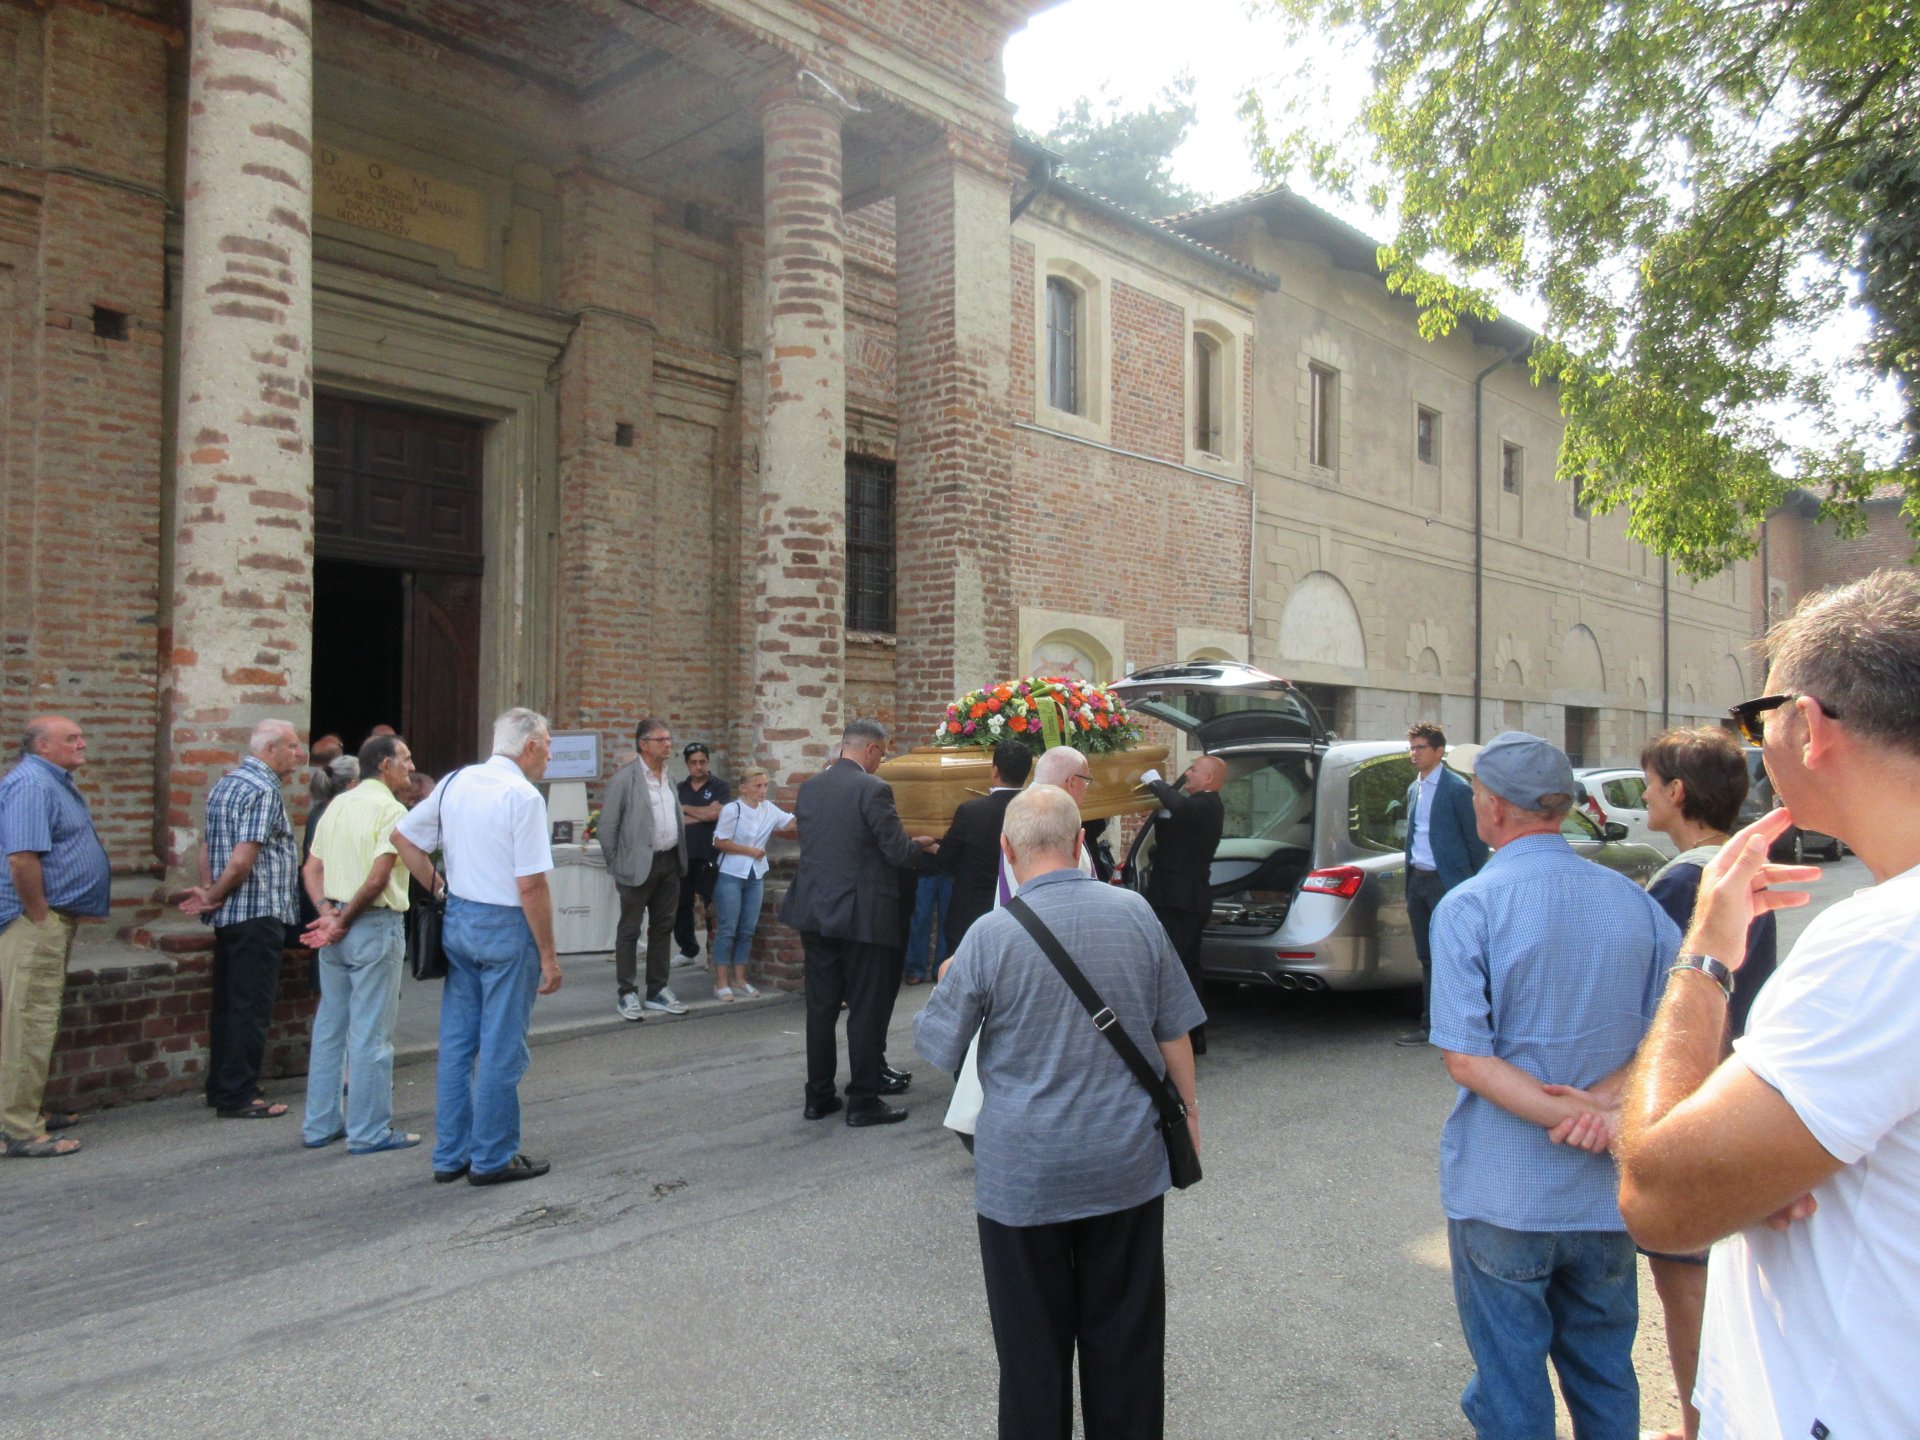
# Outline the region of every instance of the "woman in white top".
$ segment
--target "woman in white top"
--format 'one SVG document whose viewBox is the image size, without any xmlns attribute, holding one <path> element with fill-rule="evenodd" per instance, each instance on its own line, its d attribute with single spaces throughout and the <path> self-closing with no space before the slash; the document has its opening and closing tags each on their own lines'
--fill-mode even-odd
<svg viewBox="0 0 1920 1440">
<path fill-rule="evenodd" d="M 746 976 L 750 950 L 760 913 L 763 879 L 768 869 L 765 846 L 772 837 L 790 839 L 798 835 L 792 816 L 766 801 L 770 778 L 765 768 L 753 767 L 742 774 L 736 799 L 723 806 L 715 827 L 714 848 L 720 857 L 713 899 L 717 925 L 711 950 L 716 998 L 730 1002 L 737 995 L 753 996 L 759 993 Z"/>
</svg>

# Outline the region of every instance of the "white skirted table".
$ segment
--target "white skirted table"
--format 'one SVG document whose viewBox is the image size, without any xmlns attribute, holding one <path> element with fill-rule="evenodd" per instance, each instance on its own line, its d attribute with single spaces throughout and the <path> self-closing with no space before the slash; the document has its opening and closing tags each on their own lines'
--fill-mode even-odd
<svg viewBox="0 0 1920 1440">
<path fill-rule="evenodd" d="M 550 874 L 556 947 L 558 953 L 607 953 L 613 950 L 620 909 L 617 891 L 598 841 L 581 844 L 556 844 L 552 848 L 555 869 Z"/>
</svg>

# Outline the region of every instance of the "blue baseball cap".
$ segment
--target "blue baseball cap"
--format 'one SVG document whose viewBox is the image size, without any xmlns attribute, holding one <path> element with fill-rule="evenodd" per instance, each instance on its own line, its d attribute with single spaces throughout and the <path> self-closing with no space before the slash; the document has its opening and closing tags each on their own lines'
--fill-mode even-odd
<svg viewBox="0 0 1920 1440">
<path fill-rule="evenodd" d="M 1566 753 L 1545 739 L 1519 731 L 1502 732 L 1480 750 L 1474 762 L 1474 775 L 1487 789 L 1512 804 L 1531 811 L 1542 811 L 1547 796 L 1570 798 L 1575 795 L 1575 779 Z"/>
</svg>

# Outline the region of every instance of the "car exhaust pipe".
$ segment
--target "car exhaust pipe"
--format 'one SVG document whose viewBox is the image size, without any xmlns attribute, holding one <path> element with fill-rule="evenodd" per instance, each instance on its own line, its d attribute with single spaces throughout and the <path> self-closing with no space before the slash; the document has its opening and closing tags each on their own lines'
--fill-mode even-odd
<svg viewBox="0 0 1920 1440">
<path fill-rule="evenodd" d="M 1292 991 L 1298 988 L 1297 978 L 1291 972 L 1281 972 L 1274 978 L 1277 988 L 1287 991 Z"/>
<path fill-rule="evenodd" d="M 1325 980 L 1318 975 L 1308 974 L 1300 974 L 1292 977 L 1298 990 L 1305 992 L 1318 992 L 1323 991 L 1327 988 Z"/>
</svg>

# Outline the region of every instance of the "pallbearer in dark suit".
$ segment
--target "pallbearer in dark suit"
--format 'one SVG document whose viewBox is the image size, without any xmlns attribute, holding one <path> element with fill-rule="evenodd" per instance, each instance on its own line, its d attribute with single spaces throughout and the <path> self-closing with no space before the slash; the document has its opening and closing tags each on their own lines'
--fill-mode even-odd
<svg viewBox="0 0 1920 1440">
<path fill-rule="evenodd" d="M 1447 743 L 1439 725 L 1421 721 L 1408 731 L 1409 754 L 1417 773 L 1406 799 L 1405 881 L 1408 916 L 1423 974 L 1420 1026 L 1395 1040 L 1402 1047 L 1427 1045 L 1431 986 L 1430 925 L 1435 908 L 1447 892 L 1480 870 L 1490 852 L 1478 832 L 1471 783 L 1442 764 Z"/>
<path fill-rule="evenodd" d="M 1200 948 L 1212 907 L 1211 864 L 1223 830 L 1224 808 L 1218 792 L 1226 777 L 1226 765 L 1216 757 L 1203 755 L 1191 763 L 1178 786 L 1166 784 L 1155 771 L 1148 771 L 1141 782 L 1159 799 L 1163 811 L 1153 822 L 1158 837 L 1145 895 L 1169 936 L 1196 993 L 1201 989 Z M 1206 1053 L 1205 1026 L 1200 1024 L 1190 1032 L 1195 1055 Z"/>
<path fill-rule="evenodd" d="M 945 934 L 948 952 L 956 949 L 969 926 L 994 907 L 1002 860 L 999 843 L 1006 809 L 1025 783 L 1033 763 L 1032 751 L 1017 741 L 1001 741 L 993 750 L 992 787 L 987 795 L 967 801 L 958 806 L 938 851 L 938 867 L 954 874 L 954 889 L 947 913 Z"/>
<path fill-rule="evenodd" d="M 887 752 L 887 731 L 874 720 L 856 720 L 847 726 L 836 762 L 801 786 L 794 807 L 802 851 L 796 878 L 781 903 L 778 918 L 801 933 L 805 962 L 808 1070 L 804 1116 L 816 1120 L 842 1108 L 834 1089 L 837 1066 L 836 1024 L 843 999 L 848 1007 L 847 1036 L 850 1076 L 846 1091 L 846 1123 L 857 1127 L 903 1120 L 908 1112 L 881 1101 L 884 1036 L 901 973 L 901 929 L 898 870 L 931 868 L 933 839 L 905 835 L 890 787 L 873 775 Z"/>
</svg>

